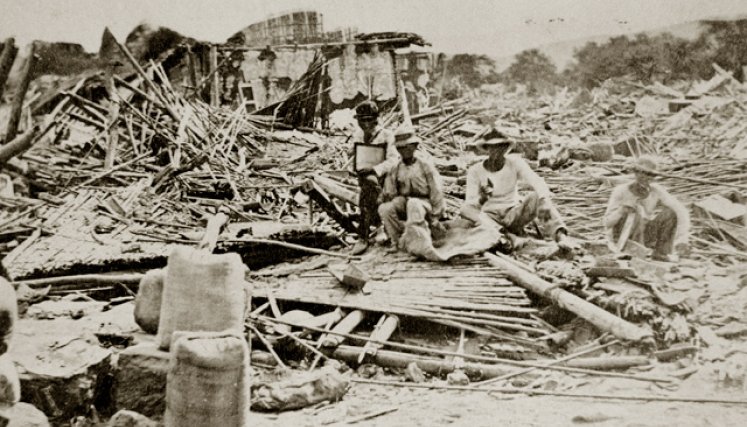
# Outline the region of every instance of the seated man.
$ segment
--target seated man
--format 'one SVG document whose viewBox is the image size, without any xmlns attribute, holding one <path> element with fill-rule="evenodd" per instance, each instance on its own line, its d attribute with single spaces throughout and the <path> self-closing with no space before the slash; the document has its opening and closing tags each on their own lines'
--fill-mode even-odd
<svg viewBox="0 0 747 427">
<path fill-rule="evenodd" d="M 671 195 L 661 185 L 651 182 L 657 167 L 656 163 L 652 158 L 644 156 L 639 158 L 631 168 L 635 175 L 635 181 L 620 185 L 612 191 L 604 218 L 604 223 L 609 241 L 615 250 L 621 250 L 620 243 L 624 246 L 625 240 L 632 240 L 653 249 L 652 258 L 656 260 L 667 260 L 674 247 L 680 255 L 689 252 L 688 241 L 690 222 L 689 213 L 684 205 Z M 630 216 L 629 235 L 620 240 L 625 224 Z"/>
<path fill-rule="evenodd" d="M 379 206 L 378 211 L 387 234 L 390 238 L 393 250 L 403 249 L 400 245 L 400 238 L 407 227 L 424 227 L 430 231 L 430 225 L 439 220 L 444 211 L 444 200 L 439 175 L 434 165 L 419 155 L 415 153 L 420 140 L 410 132 L 397 132 L 395 146 L 401 158 L 400 162 L 391 169 L 385 178 L 382 194 L 383 203 Z"/>
<path fill-rule="evenodd" d="M 569 249 L 574 246 L 567 237 L 567 232 L 562 219 L 550 200 L 551 192 L 546 184 L 519 155 L 507 155 L 513 144 L 498 131 L 493 129 L 476 146 L 477 150 L 488 153 L 487 159 L 470 167 L 467 173 L 467 184 L 465 204 L 460 211 L 461 216 L 479 225 L 486 217 L 494 221 L 512 234 L 522 234 L 525 226 L 536 219 L 543 219 L 542 236 L 553 238 L 562 248 Z M 520 177 L 535 190 L 520 200 L 517 186 Z"/>
</svg>

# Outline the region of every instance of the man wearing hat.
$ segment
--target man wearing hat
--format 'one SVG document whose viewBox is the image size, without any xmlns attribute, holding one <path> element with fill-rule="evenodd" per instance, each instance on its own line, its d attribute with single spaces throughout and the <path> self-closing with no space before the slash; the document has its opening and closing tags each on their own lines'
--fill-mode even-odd
<svg viewBox="0 0 747 427">
<path fill-rule="evenodd" d="M 630 168 L 635 176 L 635 180 L 618 186 L 612 191 L 604 218 L 604 225 L 611 243 L 616 246 L 628 218 L 632 216 L 632 226 L 628 240 L 640 243 L 653 250 L 651 257 L 656 260 L 668 260 L 674 248 L 680 256 L 689 253 L 688 239 L 690 224 L 689 214 L 685 206 L 659 184 L 651 182 L 656 175 L 657 164 L 655 160 L 648 156 L 640 156 Z"/>
<path fill-rule="evenodd" d="M 378 211 L 387 234 L 394 250 L 400 249 L 400 238 L 407 227 L 422 227 L 430 231 L 431 225 L 436 223 L 444 213 L 444 200 L 439 173 L 431 162 L 416 153 L 420 140 L 412 131 L 406 130 L 397 132 L 395 146 L 401 159 L 386 176 L 382 193 L 382 199 L 383 203 L 379 206 Z"/>
<path fill-rule="evenodd" d="M 543 220 L 541 230 L 544 237 L 551 237 L 562 247 L 570 248 L 574 245 L 567 239 L 567 231 L 559 214 L 551 201 L 551 193 L 544 180 L 531 169 L 524 159 L 515 154 L 506 155 L 514 145 L 498 130 L 492 129 L 476 146 L 478 152 L 487 153 L 489 158 L 470 167 L 467 173 L 467 183 L 465 204 L 460 211 L 461 216 L 478 224 L 482 223 L 483 219 L 488 218 L 494 221 L 513 234 L 522 234 L 525 226 L 537 218 Z M 521 199 L 518 192 L 518 183 L 520 179 L 527 183 L 534 190 Z"/>
<path fill-rule="evenodd" d="M 392 132 L 378 125 L 378 106 L 371 100 L 363 102 L 357 106 L 355 116 L 359 125 L 352 137 L 353 143 L 359 143 L 384 146 L 385 150 L 385 159 L 380 163 L 371 167 L 367 167 L 356 170 L 360 189 L 359 202 L 360 213 L 359 230 L 359 239 L 352 251 L 355 255 L 365 252 L 369 245 L 369 239 L 370 227 L 377 224 L 378 220 L 377 213 L 378 201 L 381 190 L 380 182 L 386 174 L 400 159 L 394 144 L 394 136 Z"/>
</svg>

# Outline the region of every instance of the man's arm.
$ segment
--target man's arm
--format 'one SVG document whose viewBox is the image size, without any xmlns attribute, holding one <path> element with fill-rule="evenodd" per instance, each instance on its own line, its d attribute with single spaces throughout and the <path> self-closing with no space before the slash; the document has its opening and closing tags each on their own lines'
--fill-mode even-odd
<svg viewBox="0 0 747 427">
<path fill-rule="evenodd" d="M 627 194 L 627 184 L 623 184 L 613 189 L 609 199 L 608 204 L 603 219 L 604 226 L 609 229 L 613 228 L 623 217 L 629 209 L 635 209 L 634 207 L 629 205 Z"/>
<path fill-rule="evenodd" d="M 384 136 L 386 140 L 386 157 L 384 161 L 373 167 L 374 172 L 379 178 L 385 174 L 386 174 L 396 166 L 400 160 L 400 156 L 395 146 L 394 141 L 394 136 L 392 132 L 387 131 Z"/>
<path fill-rule="evenodd" d="M 511 156 L 510 160 L 514 165 L 518 173 L 519 177 L 525 181 L 538 195 L 541 199 L 545 199 L 549 200 L 551 196 L 551 191 L 543 179 L 534 171 L 531 168 L 525 160 L 517 156 Z"/>
<path fill-rule="evenodd" d="M 538 195 L 542 203 L 541 209 L 545 210 L 549 217 L 546 221 L 551 229 L 552 236 L 555 240 L 559 240 L 561 233 L 567 235 L 567 228 L 562 217 L 557 209 L 554 205 L 551 199 L 552 193 L 542 177 L 541 177 L 534 171 L 531 168 L 525 160 L 517 156 L 512 156 L 512 160 L 520 178 L 524 180 Z"/>
<path fill-rule="evenodd" d="M 385 177 L 381 195 L 382 202 L 387 202 L 391 200 L 396 197 L 398 192 L 397 179 L 397 170 L 396 166 L 390 170 Z"/>
<path fill-rule="evenodd" d="M 445 209 L 444 206 L 444 198 L 440 175 L 434 165 L 430 163 L 424 163 L 427 181 L 429 189 L 429 200 L 431 205 L 433 218 L 439 219 L 443 214 Z"/>
<path fill-rule="evenodd" d="M 676 245 L 681 243 L 688 244 L 690 227 L 691 225 L 689 213 L 686 207 L 678 199 L 673 196 L 663 187 L 659 185 L 651 186 L 658 192 L 659 201 L 674 212 L 677 218 L 677 224 L 675 232 L 674 243 Z"/>
<path fill-rule="evenodd" d="M 467 172 L 466 185 L 466 189 L 465 204 L 468 205 L 474 206 L 479 208 L 482 205 L 480 204 L 481 198 L 481 182 L 478 169 L 474 167 L 469 168 Z"/>
</svg>

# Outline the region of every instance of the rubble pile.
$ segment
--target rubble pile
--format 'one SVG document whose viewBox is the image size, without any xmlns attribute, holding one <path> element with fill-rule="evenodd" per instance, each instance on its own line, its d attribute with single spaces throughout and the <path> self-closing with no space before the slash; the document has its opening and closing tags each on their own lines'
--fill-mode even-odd
<svg viewBox="0 0 747 427">
<path fill-rule="evenodd" d="M 517 142 L 516 150 L 537 163 L 572 234 L 584 248 L 570 257 L 540 243 L 512 249 L 512 256 L 488 254 L 438 264 L 373 249 L 363 258 L 345 254 L 355 229 L 358 186 L 348 171 L 349 131 L 277 130 L 275 117 L 211 105 L 173 88 L 161 63 L 142 66 L 119 44 L 135 72 L 116 76 L 109 72 L 87 72 L 35 96 L 34 115 L 0 146 L 0 256 L 18 296 L 21 315 L 17 333 L 29 341 L 10 352 L 18 366 L 25 401 L 32 402 L 54 420 L 68 420 L 77 415 L 132 410 L 157 418 L 162 415 L 168 354 L 155 348 L 155 319 L 146 334 L 135 322 L 134 299 L 161 292 L 137 292 L 155 273 L 146 270 L 165 267 L 174 243 L 219 253 L 239 252 L 246 266 L 245 289 L 253 299 L 244 314 L 245 337 L 252 343 L 253 409 L 280 411 L 342 398 L 349 383 L 429 382 L 434 387 L 526 393 L 567 393 L 589 390 L 590 379 L 619 378 L 649 384 L 659 392 L 718 374 L 719 384 L 745 385 L 744 372 L 732 367 L 743 346 L 747 272 L 742 265 L 747 249 L 747 165 L 747 126 L 744 122 L 747 88 L 718 67 L 712 80 L 676 88 L 616 81 L 590 91 L 568 91 L 533 98 L 519 90 L 442 102 L 411 116 L 404 105 L 388 110 L 381 119 L 387 127 L 412 126 L 444 179 L 448 216 L 454 217 L 464 198 L 466 168 L 480 160 L 469 148 L 492 127 Z M 623 265 L 607 257 L 601 221 L 611 188 L 626 179 L 628 159 L 646 153 L 656 154 L 665 161 L 659 180 L 693 212 L 692 254 L 675 264 L 633 258 Z M 313 126 L 301 95 L 310 89 L 299 83 L 284 102 L 281 119 Z M 314 371 L 297 381 L 286 368 Z M 49 328 L 48 333 L 34 337 L 37 328 Z"/>
</svg>

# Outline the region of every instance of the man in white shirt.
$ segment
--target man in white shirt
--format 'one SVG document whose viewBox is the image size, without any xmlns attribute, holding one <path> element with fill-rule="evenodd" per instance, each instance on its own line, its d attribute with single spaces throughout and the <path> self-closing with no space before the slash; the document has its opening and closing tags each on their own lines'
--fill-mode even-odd
<svg viewBox="0 0 747 427">
<path fill-rule="evenodd" d="M 359 226 L 359 239 L 352 251 L 353 255 L 358 255 L 366 251 L 369 245 L 370 226 L 378 224 L 379 220 L 377 212 L 379 196 L 381 192 L 381 183 L 387 172 L 399 162 L 399 155 L 394 145 L 394 136 L 391 131 L 380 126 L 378 122 L 379 111 L 377 105 L 372 101 L 364 101 L 356 107 L 356 117 L 359 127 L 352 136 L 352 144 L 359 143 L 384 146 L 385 151 L 385 159 L 377 165 L 356 170 L 360 189 L 359 202 L 360 215 Z"/>
<path fill-rule="evenodd" d="M 551 193 L 544 180 L 531 169 L 524 159 L 515 154 L 506 155 L 514 144 L 493 128 L 475 147 L 488 154 L 488 158 L 470 167 L 467 173 L 467 186 L 465 203 L 459 212 L 461 216 L 478 224 L 487 219 L 494 221 L 512 234 L 522 234 L 526 225 L 535 220 L 540 220 L 538 225 L 543 236 L 554 239 L 562 248 L 571 248 L 573 245 L 567 237 L 567 230 L 560 215 L 551 201 Z M 518 192 L 518 182 L 520 178 L 535 190 L 521 198 Z"/>
<path fill-rule="evenodd" d="M 612 191 L 604 218 L 604 225 L 607 231 L 607 237 L 617 250 L 623 250 L 617 246 L 626 221 L 630 217 L 632 221 L 628 240 L 635 241 L 653 249 L 652 258 L 656 260 L 668 260 L 673 248 L 681 255 L 686 255 L 689 251 L 688 241 L 690 222 L 688 209 L 659 184 L 651 182 L 656 173 L 657 166 L 655 160 L 647 156 L 642 156 L 630 167 L 635 175 L 635 180 L 618 186 Z"/>
</svg>

